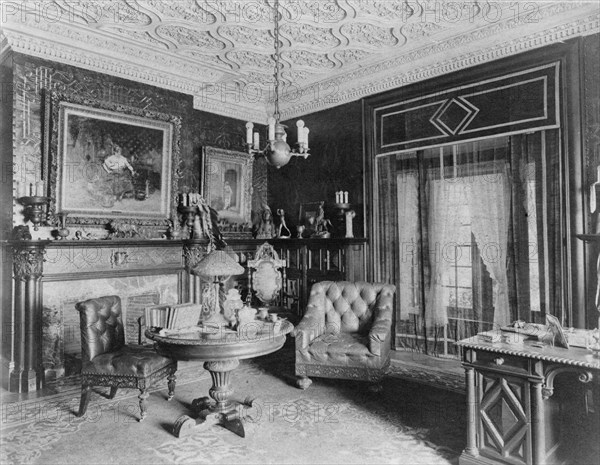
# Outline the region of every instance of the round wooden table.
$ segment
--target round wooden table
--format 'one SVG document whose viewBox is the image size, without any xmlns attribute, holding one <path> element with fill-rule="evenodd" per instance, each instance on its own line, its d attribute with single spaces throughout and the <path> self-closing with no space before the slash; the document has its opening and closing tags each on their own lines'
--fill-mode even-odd
<svg viewBox="0 0 600 465">
<path fill-rule="evenodd" d="M 275 323 L 256 320 L 247 324 L 239 331 L 222 328 L 201 327 L 179 332 L 163 332 L 148 328 L 144 335 L 155 342 L 156 349 L 160 354 L 180 360 L 205 360 L 204 367 L 210 373 L 213 384 L 209 391 L 209 397 L 201 397 L 193 400 L 192 408 L 198 416 L 196 420 L 185 414 L 178 418 L 173 427 L 174 436 L 181 437 L 189 433 L 196 427 L 206 427 L 218 423 L 241 437 L 245 437 L 244 427 L 240 416 L 240 405 L 252 406 L 251 401 L 240 402 L 231 399 L 233 389 L 230 383 L 230 374 L 239 364 L 239 360 L 257 357 L 279 350 L 285 343 L 286 335 L 292 331 L 293 325 L 284 319 Z"/>
</svg>

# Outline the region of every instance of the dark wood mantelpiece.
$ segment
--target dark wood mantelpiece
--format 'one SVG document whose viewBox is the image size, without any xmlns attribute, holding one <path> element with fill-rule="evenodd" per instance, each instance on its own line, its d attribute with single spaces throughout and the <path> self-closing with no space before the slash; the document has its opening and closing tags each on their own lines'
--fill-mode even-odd
<svg viewBox="0 0 600 465">
<path fill-rule="evenodd" d="M 12 392 L 31 392 L 43 388 L 45 373 L 42 357 L 42 335 L 45 283 L 49 286 L 67 281 L 167 275 L 176 277 L 178 298 L 181 302 L 194 301 L 199 302 L 201 297 L 201 279 L 190 272 L 206 252 L 207 240 L 186 240 L 116 239 L 112 240 L 19 240 L 0 241 L 0 245 L 8 256 L 12 256 L 14 292 L 12 310 L 3 321 L 6 343 L 3 347 L 3 362 L 6 366 L 9 382 L 7 387 Z M 259 245 L 267 241 L 274 245 L 277 250 L 288 256 L 295 254 L 303 258 L 295 263 L 291 276 L 299 276 L 299 294 L 300 312 L 311 282 L 325 279 L 364 279 L 366 239 L 354 238 L 350 239 L 227 239 L 228 246 L 242 257 L 242 263 L 251 256 Z M 329 264 L 329 255 L 339 257 L 338 266 L 332 269 L 327 264 L 319 268 L 326 258 Z"/>
</svg>

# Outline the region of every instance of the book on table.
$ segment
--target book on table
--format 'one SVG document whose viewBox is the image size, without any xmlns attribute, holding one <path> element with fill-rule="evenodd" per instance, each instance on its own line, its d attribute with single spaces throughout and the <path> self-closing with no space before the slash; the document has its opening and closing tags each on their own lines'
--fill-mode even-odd
<svg viewBox="0 0 600 465">
<path fill-rule="evenodd" d="M 193 303 L 186 303 L 182 304 L 162 304 L 150 306 L 145 308 L 146 327 L 151 327 L 167 329 L 180 329 L 197 325 L 201 314 L 201 305 Z"/>
</svg>

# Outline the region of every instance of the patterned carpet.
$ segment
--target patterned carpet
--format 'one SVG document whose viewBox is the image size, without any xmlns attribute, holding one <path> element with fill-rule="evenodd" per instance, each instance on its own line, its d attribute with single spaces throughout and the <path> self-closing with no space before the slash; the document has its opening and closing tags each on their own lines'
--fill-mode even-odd
<svg viewBox="0 0 600 465">
<path fill-rule="evenodd" d="M 316 379 L 309 389 L 302 391 L 293 386 L 293 349 L 287 345 L 280 352 L 250 361 L 244 361 L 233 374 L 234 397 L 242 399 L 248 396 L 257 398 L 253 406 L 242 410 L 247 437 L 241 438 L 219 426 L 198 430 L 188 437 L 176 438 L 172 433 L 173 422 L 181 415 L 190 413 L 190 404 L 194 398 L 206 395 L 211 384 L 209 375 L 196 363 L 182 363 L 178 372 L 178 384 L 174 400 L 166 403 L 166 387 L 158 386 L 149 397 L 149 416 L 141 423 L 137 422 L 138 410 L 137 393 L 132 390 L 120 391 L 114 399 L 108 399 L 97 393 L 92 398 L 87 414 L 80 419 L 74 416 L 79 400 L 76 386 L 50 397 L 23 402 L 3 403 L 0 464 L 128 464 L 132 463 L 165 464 L 345 463 L 367 463 L 438 464 L 455 463 L 464 445 L 465 429 L 464 396 L 386 377 L 382 394 L 372 394 L 365 383 L 337 380 Z"/>
</svg>

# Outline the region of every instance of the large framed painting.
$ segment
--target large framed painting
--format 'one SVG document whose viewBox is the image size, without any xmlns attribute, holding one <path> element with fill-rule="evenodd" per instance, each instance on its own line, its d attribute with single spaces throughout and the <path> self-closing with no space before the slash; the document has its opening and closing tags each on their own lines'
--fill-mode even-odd
<svg viewBox="0 0 600 465">
<path fill-rule="evenodd" d="M 50 128 L 51 133 L 49 161 L 43 164 L 48 171 L 50 204 L 49 217 L 55 221 L 59 214 L 68 214 L 67 223 L 84 225 L 105 224 L 114 219 L 124 219 L 127 223 L 151 226 L 164 225 L 174 211 L 178 184 L 180 153 L 180 119 L 175 116 L 55 93 L 50 96 Z"/>
<path fill-rule="evenodd" d="M 252 182 L 253 156 L 246 153 L 210 147 L 204 147 L 202 151 L 203 162 L 202 167 L 203 171 L 202 180 L 202 193 L 209 206 L 217 212 L 220 220 L 231 226 L 231 230 L 243 230 L 249 228 L 251 221 L 252 193 Z"/>
</svg>

